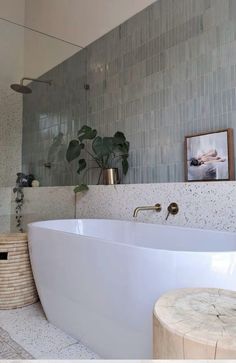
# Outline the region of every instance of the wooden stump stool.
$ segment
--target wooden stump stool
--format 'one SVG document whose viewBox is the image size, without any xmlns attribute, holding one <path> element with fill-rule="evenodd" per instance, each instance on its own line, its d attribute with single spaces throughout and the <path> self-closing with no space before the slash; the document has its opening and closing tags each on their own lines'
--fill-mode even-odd
<svg viewBox="0 0 236 363">
<path fill-rule="evenodd" d="M 236 359 L 236 292 L 218 289 L 206 289 L 181 289 L 172 291 L 162 296 L 155 305 L 154 310 L 154 342 L 154 359 Z"/>
<path fill-rule="evenodd" d="M 33 277 L 29 255 L 27 235 L 22 233 L 11 234 L 0 234 L 0 309 L 11 309 L 25 306 L 33 303 L 38 300 L 37 292 Z"/>
</svg>

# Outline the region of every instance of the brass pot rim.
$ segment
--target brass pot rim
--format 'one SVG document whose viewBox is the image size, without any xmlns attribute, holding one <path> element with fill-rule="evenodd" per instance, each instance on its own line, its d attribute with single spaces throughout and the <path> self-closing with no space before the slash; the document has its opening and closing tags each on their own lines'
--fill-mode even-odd
<svg viewBox="0 0 236 363">
<path fill-rule="evenodd" d="M 102 170 L 118 170 L 117 166 L 116 168 L 102 168 Z"/>
</svg>

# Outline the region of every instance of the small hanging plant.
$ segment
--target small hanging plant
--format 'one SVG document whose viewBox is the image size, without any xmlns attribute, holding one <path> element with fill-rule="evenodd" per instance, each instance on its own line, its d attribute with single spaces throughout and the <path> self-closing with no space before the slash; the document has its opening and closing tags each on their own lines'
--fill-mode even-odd
<svg viewBox="0 0 236 363">
<path fill-rule="evenodd" d="M 22 221 L 22 209 L 24 202 L 24 198 L 23 187 L 18 186 L 13 189 L 14 194 L 15 192 L 16 194 L 16 199 L 15 197 L 16 206 L 15 210 L 16 226 L 19 231 L 19 232 L 23 232 Z"/>
<path fill-rule="evenodd" d="M 77 139 L 70 141 L 67 151 L 66 156 L 68 162 L 72 162 L 73 160 L 78 159 L 78 167 L 77 172 L 79 175 L 87 168 L 87 171 L 96 168 L 100 171 L 97 184 L 99 184 L 103 170 L 107 169 L 114 168 L 121 164 L 122 173 L 126 175 L 129 168 L 128 160 L 129 152 L 129 143 L 123 133 L 118 131 L 111 137 L 103 137 L 97 136 L 97 130 L 85 125 L 78 131 Z M 84 154 L 90 156 L 97 166 L 88 168 L 87 167 L 87 163 L 84 157 L 80 156 Z M 88 190 L 88 186 L 82 182 L 73 190 L 76 192 L 80 192 Z M 88 150 L 88 141 L 91 142 L 92 151 Z"/>
<path fill-rule="evenodd" d="M 24 197 L 23 188 L 26 187 L 30 187 L 32 186 L 32 182 L 35 178 L 32 174 L 28 175 L 26 175 L 20 172 L 21 173 L 17 173 L 16 187 L 13 188 L 13 191 L 16 196 L 15 200 L 16 204 L 15 213 L 16 222 L 16 226 L 19 231 L 20 232 L 24 232 L 22 225 L 22 209 L 24 202 Z"/>
</svg>

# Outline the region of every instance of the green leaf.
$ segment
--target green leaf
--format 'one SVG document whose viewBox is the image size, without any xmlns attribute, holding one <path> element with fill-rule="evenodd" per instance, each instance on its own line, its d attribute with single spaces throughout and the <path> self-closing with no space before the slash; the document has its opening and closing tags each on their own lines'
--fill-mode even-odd
<svg viewBox="0 0 236 363">
<path fill-rule="evenodd" d="M 69 144 L 66 154 L 66 158 L 69 163 L 75 159 L 80 156 L 81 151 L 83 148 L 84 147 L 83 144 L 81 145 L 78 140 L 72 140 Z"/>
<path fill-rule="evenodd" d="M 92 147 L 92 148 L 94 152 L 97 156 L 100 156 L 103 145 L 103 142 L 101 137 L 99 136 L 98 136 L 93 140 Z"/>
<path fill-rule="evenodd" d="M 114 148 L 114 138 L 112 137 L 105 137 L 103 138 L 104 154 L 106 155 L 111 154 L 113 152 Z"/>
<path fill-rule="evenodd" d="M 118 131 L 118 133 L 117 131 L 114 135 L 114 143 L 117 144 L 123 144 L 126 140 L 124 133 Z"/>
<path fill-rule="evenodd" d="M 88 191 L 89 189 L 87 185 L 85 184 L 81 184 L 79 185 L 74 188 L 74 192 L 76 193 Z"/>
<path fill-rule="evenodd" d="M 124 148 L 128 154 L 129 151 L 130 145 L 131 144 L 127 141 L 125 141 L 124 146 Z"/>
<path fill-rule="evenodd" d="M 116 145 L 116 149 L 115 147 L 116 151 L 117 151 L 127 156 L 128 156 L 129 150 L 129 143 L 130 142 L 126 141 L 122 144 Z"/>
<path fill-rule="evenodd" d="M 80 172 L 86 168 L 87 164 L 86 165 L 86 160 L 84 159 L 80 159 L 78 163 L 79 165 L 79 169 L 78 167 L 77 173 L 80 174 Z"/>
<path fill-rule="evenodd" d="M 95 138 L 97 134 L 97 130 L 96 129 L 92 129 L 92 128 L 86 125 L 84 125 L 78 132 L 78 139 L 82 142 L 84 140 L 91 140 Z"/>
<path fill-rule="evenodd" d="M 129 166 L 128 162 L 127 157 L 123 157 L 122 163 L 122 167 L 123 173 L 125 176 L 127 174 L 129 167 Z"/>
<path fill-rule="evenodd" d="M 94 140 L 92 144 L 92 149 L 99 159 L 101 159 L 105 156 L 106 156 L 110 155 L 113 151 L 113 138 L 111 137 L 106 137 L 102 138 L 98 136 L 94 139 Z"/>
<path fill-rule="evenodd" d="M 129 150 L 129 143 L 126 139 L 125 135 L 121 132 L 120 133 L 119 131 L 114 134 L 114 150 L 119 152 L 123 154 L 128 154 Z"/>
</svg>

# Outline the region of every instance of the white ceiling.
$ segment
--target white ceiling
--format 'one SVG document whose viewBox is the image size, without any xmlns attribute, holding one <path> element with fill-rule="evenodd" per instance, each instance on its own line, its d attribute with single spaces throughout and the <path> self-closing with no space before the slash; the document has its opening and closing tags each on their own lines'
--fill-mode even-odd
<svg viewBox="0 0 236 363">
<path fill-rule="evenodd" d="M 25 7 L 25 0 L 0 0 L 0 17 L 4 18 L 17 22 L 21 24 L 24 23 Z"/>
</svg>

